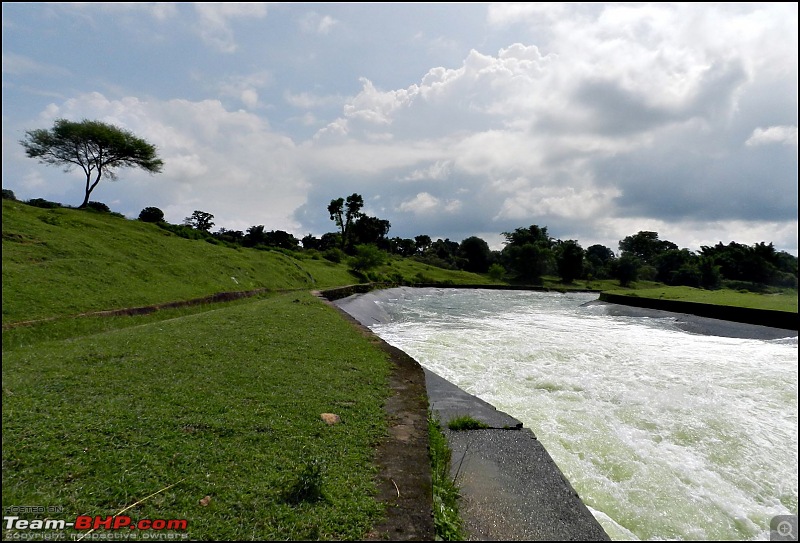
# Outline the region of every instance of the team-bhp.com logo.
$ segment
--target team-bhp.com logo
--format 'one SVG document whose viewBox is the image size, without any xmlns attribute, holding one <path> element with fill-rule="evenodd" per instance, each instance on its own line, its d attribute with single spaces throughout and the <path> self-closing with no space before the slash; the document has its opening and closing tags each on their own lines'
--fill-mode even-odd
<svg viewBox="0 0 800 543">
<path fill-rule="evenodd" d="M 113 530 L 118 530 L 127 528 L 133 530 L 186 530 L 188 526 L 188 521 L 184 519 L 156 519 L 152 520 L 146 519 L 135 521 L 128 516 L 93 516 L 81 515 L 73 522 L 68 522 L 64 520 L 46 519 L 25 520 L 15 516 L 4 516 L 5 529 L 12 530 L 61 529 L 72 528 L 76 530 L 96 530 L 100 529 Z"/>
<path fill-rule="evenodd" d="M 10 514 L 3 516 L 4 540 L 53 540 L 114 539 L 130 539 L 175 540 L 188 539 L 188 521 L 184 519 L 145 519 L 135 520 L 126 515 L 104 516 L 79 515 L 72 521 L 57 519 L 24 519 L 19 516 Z"/>
</svg>

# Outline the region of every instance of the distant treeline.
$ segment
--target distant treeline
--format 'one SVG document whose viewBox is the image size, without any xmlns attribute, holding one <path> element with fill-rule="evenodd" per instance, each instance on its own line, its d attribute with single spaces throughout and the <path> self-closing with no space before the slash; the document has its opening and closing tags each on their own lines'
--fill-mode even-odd
<svg viewBox="0 0 800 543">
<path fill-rule="evenodd" d="M 181 224 L 168 224 L 161 209 L 147 206 L 139 215 L 139 220 L 152 223 L 179 236 L 227 246 L 309 253 L 336 262 L 346 261 L 359 272 L 368 277 L 370 269 L 382 263 L 386 254 L 398 255 L 442 268 L 488 274 L 493 279 L 534 285 L 542 283 L 542 276 L 558 276 L 565 284 L 578 280 L 613 279 L 626 286 L 638 280 L 644 280 L 709 289 L 724 287 L 740 290 L 768 291 L 771 287 L 797 289 L 798 258 L 784 251 L 776 251 L 772 243 L 761 242 L 750 246 L 734 242 L 703 247 L 697 252 L 679 248 L 675 243 L 659 239 L 658 232 L 642 231 L 620 240 L 618 253 L 602 245 L 593 245 L 585 249 L 575 240 L 561 240 L 550 237 L 545 226 L 533 225 L 502 233 L 506 243 L 501 251 L 491 250 L 485 240 L 473 235 L 459 242 L 422 235 L 411 238 L 389 237 L 390 222 L 362 214 L 363 199 L 355 193 L 346 199 L 333 200 L 328 210 L 339 231 L 326 233 L 319 237 L 308 235 L 300 239 L 282 230 L 266 231 L 264 225 L 253 225 L 244 232 L 222 228 L 212 233 L 214 215 L 197 210 Z M 41 199 L 33 199 L 24 203 L 43 208 L 67 207 Z M 109 207 L 99 202 L 89 202 L 88 210 L 110 213 Z M 3 189 L 3 199 L 15 199 L 12 191 Z"/>
</svg>

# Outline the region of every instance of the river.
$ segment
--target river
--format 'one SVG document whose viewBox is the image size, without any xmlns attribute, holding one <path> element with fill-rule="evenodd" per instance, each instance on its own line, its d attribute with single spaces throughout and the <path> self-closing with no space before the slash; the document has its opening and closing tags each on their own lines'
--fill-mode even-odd
<svg viewBox="0 0 800 543">
<path fill-rule="evenodd" d="M 614 306 L 595 302 L 597 294 L 449 289 L 395 289 L 376 298 L 384 317 L 370 327 L 377 335 L 415 358 L 420 364 L 516 418 L 533 431 L 610 537 L 616 540 L 769 540 L 770 518 L 797 513 L 798 479 L 798 334 L 788 331 L 766 339 L 756 332 L 752 337 L 729 337 L 688 332 L 679 315 L 630 311 L 654 316 L 632 316 Z"/>
</svg>

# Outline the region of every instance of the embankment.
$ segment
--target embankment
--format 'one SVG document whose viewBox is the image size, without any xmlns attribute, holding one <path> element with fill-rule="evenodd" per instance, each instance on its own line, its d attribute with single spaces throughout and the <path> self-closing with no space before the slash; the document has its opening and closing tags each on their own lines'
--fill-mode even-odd
<svg viewBox="0 0 800 543">
<path fill-rule="evenodd" d="M 718 305 L 683 301 L 640 297 L 607 293 L 603 292 L 599 296 L 600 301 L 616 304 L 671 312 L 688 314 L 708 318 L 789 330 L 798 331 L 798 314 L 790 312 Z"/>
</svg>

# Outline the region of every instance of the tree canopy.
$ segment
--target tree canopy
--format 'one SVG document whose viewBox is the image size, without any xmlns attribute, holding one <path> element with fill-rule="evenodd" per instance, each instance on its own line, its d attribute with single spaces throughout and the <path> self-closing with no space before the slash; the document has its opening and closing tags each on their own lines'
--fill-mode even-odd
<svg viewBox="0 0 800 543">
<path fill-rule="evenodd" d="M 76 167 L 80 167 L 86 176 L 85 187 L 85 196 L 80 208 L 87 207 L 91 193 L 104 175 L 112 180 L 117 178 L 116 169 L 126 167 L 139 167 L 151 173 L 159 173 L 163 166 L 163 161 L 157 157 L 156 147 L 126 130 L 100 121 L 84 120 L 79 123 L 57 118 L 52 129 L 34 129 L 26 132 L 26 138 L 20 141 L 28 157 L 33 158 L 44 164 L 62 166 L 66 173 Z"/>
<path fill-rule="evenodd" d="M 350 238 L 353 224 L 362 214 L 361 211 L 364 205 L 363 197 L 355 192 L 346 199 L 340 198 L 331 200 L 327 209 L 331 218 L 340 229 L 341 235 L 341 244 L 343 250 L 352 244 Z"/>
<path fill-rule="evenodd" d="M 209 232 L 214 225 L 213 219 L 215 215 L 199 210 L 195 210 L 191 216 L 184 219 L 184 225 L 189 226 L 199 231 Z"/>
</svg>

